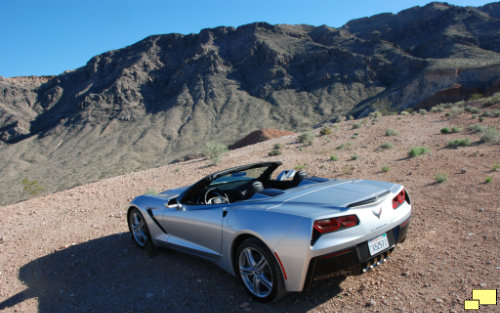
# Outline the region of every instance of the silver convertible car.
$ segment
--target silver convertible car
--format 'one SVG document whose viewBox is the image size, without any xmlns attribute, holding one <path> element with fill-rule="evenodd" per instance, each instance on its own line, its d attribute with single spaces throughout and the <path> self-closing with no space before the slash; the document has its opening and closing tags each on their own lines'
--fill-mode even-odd
<svg viewBox="0 0 500 313">
<path fill-rule="evenodd" d="M 137 245 L 150 251 L 157 247 L 165 247 L 183 251 L 212 261 L 228 272 L 239 277 L 247 291 L 256 299 L 262 302 L 274 301 L 283 297 L 288 292 L 300 292 L 310 285 L 315 278 L 340 273 L 362 273 L 384 262 L 397 244 L 405 240 L 411 213 L 410 197 L 402 185 L 392 183 L 357 179 L 335 180 L 317 177 L 308 177 L 304 171 L 285 170 L 277 175 L 273 174 L 282 162 L 262 162 L 223 170 L 209 175 L 190 186 L 169 190 L 159 194 L 138 196 L 131 202 L 127 219 L 130 232 Z"/>
</svg>

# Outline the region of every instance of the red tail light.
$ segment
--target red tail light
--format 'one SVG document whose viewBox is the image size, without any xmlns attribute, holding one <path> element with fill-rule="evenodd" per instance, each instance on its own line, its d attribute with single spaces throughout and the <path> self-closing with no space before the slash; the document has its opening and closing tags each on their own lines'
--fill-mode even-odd
<svg viewBox="0 0 500 313">
<path fill-rule="evenodd" d="M 335 231 L 339 229 L 340 227 L 340 223 L 335 218 L 331 218 L 329 219 L 319 220 L 314 222 L 314 228 L 320 232 L 321 233 L 326 233 Z"/>
<path fill-rule="evenodd" d="M 394 209 L 400 206 L 405 201 L 406 195 L 405 191 L 403 188 L 400 193 L 396 196 L 393 198 L 392 203 L 393 209 Z"/>
<path fill-rule="evenodd" d="M 356 215 L 350 215 L 346 216 L 341 217 L 318 220 L 314 222 L 314 229 L 321 233 L 327 233 L 336 231 L 340 229 L 354 226 L 358 225 L 359 221 Z"/>
<path fill-rule="evenodd" d="M 354 215 L 351 215 L 347 216 L 339 217 L 337 218 L 341 225 L 345 227 L 350 227 L 355 226 L 358 224 L 358 220 L 356 216 Z"/>
</svg>

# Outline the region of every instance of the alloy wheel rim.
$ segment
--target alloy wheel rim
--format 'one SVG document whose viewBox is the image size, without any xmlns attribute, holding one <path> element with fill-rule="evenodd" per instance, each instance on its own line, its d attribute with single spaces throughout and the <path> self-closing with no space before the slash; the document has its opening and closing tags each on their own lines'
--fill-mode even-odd
<svg viewBox="0 0 500 313">
<path fill-rule="evenodd" d="M 270 265 L 264 255 L 254 248 L 248 247 L 240 251 L 239 262 L 239 268 L 241 277 L 246 287 L 251 293 L 260 298 L 266 297 L 272 292 L 273 282 Z"/>
<path fill-rule="evenodd" d="M 145 246 L 147 242 L 147 236 L 145 226 L 145 222 L 143 218 L 140 213 L 136 212 L 133 212 L 130 217 L 131 221 L 132 235 L 133 233 L 134 238 L 138 245 L 143 246 Z"/>
</svg>

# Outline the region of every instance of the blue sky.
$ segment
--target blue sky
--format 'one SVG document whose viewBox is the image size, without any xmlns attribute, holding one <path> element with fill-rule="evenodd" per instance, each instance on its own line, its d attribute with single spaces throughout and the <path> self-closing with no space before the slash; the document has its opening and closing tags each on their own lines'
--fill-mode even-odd
<svg viewBox="0 0 500 313">
<path fill-rule="evenodd" d="M 258 21 L 263 21 L 273 24 L 301 24 L 320 25 L 324 24 L 334 27 L 340 27 L 349 20 L 385 12 L 396 12 L 418 5 L 423 6 L 431 1 L 391 0 L 384 1 L 366 0 L 289 0 L 285 1 L 277 0 L 228 1 L 222 0 L 203 1 L 187 0 L 183 1 L 159 0 L 0 0 L 0 76 L 6 77 L 32 75 L 52 75 L 83 66 L 93 56 L 132 44 L 152 34 L 177 33 L 185 34 L 198 33 L 201 29 L 219 26 L 237 26 Z M 469 0 L 455 0 L 448 3 L 463 6 L 479 6 L 493 1 Z"/>
</svg>

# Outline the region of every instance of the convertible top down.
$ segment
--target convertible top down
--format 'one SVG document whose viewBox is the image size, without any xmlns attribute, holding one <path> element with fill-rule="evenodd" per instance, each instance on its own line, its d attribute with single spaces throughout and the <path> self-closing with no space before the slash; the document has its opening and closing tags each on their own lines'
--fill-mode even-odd
<svg viewBox="0 0 500 313">
<path fill-rule="evenodd" d="M 227 169 L 209 175 L 190 186 L 169 190 L 159 194 L 138 196 L 131 202 L 127 220 L 132 237 L 139 247 L 150 249 L 161 247 L 175 249 L 210 260 L 228 272 L 239 277 L 247 291 L 256 299 L 263 302 L 275 301 L 285 296 L 287 292 L 298 292 L 309 286 L 314 278 L 329 273 L 361 273 L 383 263 L 397 244 L 405 240 L 411 212 L 410 197 L 402 185 L 392 183 L 357 179 L 337 180 L 308 176 L 302 171 L 286 170 L 277 175 L 272 175 L 282 162 L 262 162 Z"/>
</svg>

